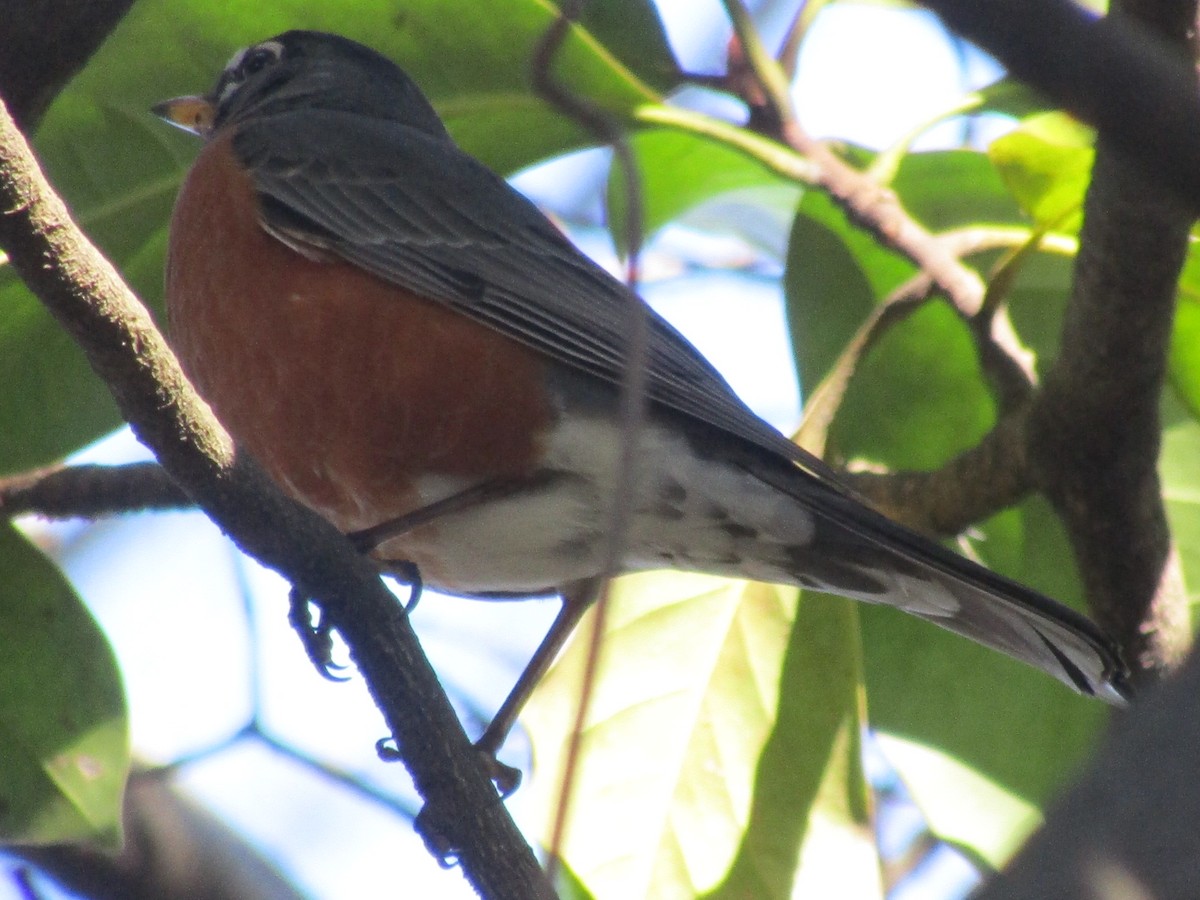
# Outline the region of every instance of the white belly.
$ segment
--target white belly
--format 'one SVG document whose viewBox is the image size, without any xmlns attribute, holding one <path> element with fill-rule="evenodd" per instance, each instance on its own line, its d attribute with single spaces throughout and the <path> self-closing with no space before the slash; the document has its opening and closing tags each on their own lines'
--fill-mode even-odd
<svg viewBox="0 0 1200 900">
<path fill-rule="evenodd" d="M 416 561 L 426 584 L 456 593 L 539 593 L 603 573 L 615 512 L 621 431 L 604 418 L 566 417 L 548 438 L 545 468 L 553 474 L 544 485 L 439 518 L 432 527 L 383 547 L 383 557 Z M 697 457 L 685 437 L 648 422 L 640 431 L 632 491 L 622 501 L 632 505 L 619 570 L 677 568 L 745 576 L 770 581 L 792 581 L 780 560 L 771 561 L 771 546 L 809 544 L 813 531 L 812 519 L 797 502 L 738 469 Z M 463 480 L 427 477 L 416 484 L 425 503 L 434 503 L 472 486 Z"/>
</svg>

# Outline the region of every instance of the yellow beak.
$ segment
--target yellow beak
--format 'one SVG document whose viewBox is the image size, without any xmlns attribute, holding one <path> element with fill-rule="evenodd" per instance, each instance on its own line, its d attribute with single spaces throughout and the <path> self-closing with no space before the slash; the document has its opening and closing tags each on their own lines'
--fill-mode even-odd
<svg viewBox="0 0 1200 900">
<path fill-rule="evenodd" d="M 163 120 L 184 130 L 205 138 L 211 131 L 216 112 L 215 106 L 207 97 L 192 95 L 167 100 L 152 107 L 151 111 Z"/>
</svg>

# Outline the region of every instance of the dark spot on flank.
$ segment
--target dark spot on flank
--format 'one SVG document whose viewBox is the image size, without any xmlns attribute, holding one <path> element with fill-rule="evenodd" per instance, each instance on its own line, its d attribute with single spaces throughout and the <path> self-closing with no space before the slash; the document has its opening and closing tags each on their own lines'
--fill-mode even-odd
<svg viewBox="0 0 1200 900">
<path fill-rule="evenodd" d="M 724 521 L 721 527 L 730 537 L 736 540 L 755 540 L 761 535 L 757 528 L 747 526 L 735 521 Z"/>
<path fill-rule="evenodd" d="M 668 481 L 660 487 L 659 496 L 664 503 L 677 506 L 682 504 L 686 501 L 688 494 L 687 489 L 677 482 Z"/>
<path fill-rule="evenodd" d="M 661 521 L 672 522 L 676 522 L 684 519 L 684 512 L 682 508 L 678 506 L 665 503 L 660 503 L 651 509 L 650 513 Z"/>
</svg>

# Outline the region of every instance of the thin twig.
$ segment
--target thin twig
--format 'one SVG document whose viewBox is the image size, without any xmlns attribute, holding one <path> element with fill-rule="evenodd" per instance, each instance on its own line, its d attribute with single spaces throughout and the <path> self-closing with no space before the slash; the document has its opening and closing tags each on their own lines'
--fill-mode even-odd
<svg viewBox="0 0 1200 900">
<path fill-rule="evenodd" d="M 88 465 L 58 466 L 26 472 L 0 479 L 0 516 L 9 517 L 26 514 L 34 514 L 49 519 L 89 518 L 148 510 L 171 510 L 194 507 L 193 502 L 158 463 L 135 463 L 121 466 Z"/>
<path fill-rule="evenodd" d="M 552 62 L 583 6 L 584 0 L 564 3 L 558 16 L 540 40 L 533 57 L 533 81 L 536 92 L 590 130 L 601 142 L 611 146 L 617 163 L 623 170 L 625 191 L 628 300 L 626 313 L 628 332 L 619 408 L 622 440 L 605 543 L 604 565 L 599 580 L 590 581 L 577 589 L 596 593 L 581 690 L 562 768 L 561 784 L 549 845 L 547 873 L 553 884 L 570 814 L 576 771 L 581 757 L 583 732 L 599 672 L 608 610 L 608 579 L 620 573 L 631 521 L 638 457 L 639 437 L 646 413 L 649 322 L 645 307 L 636 293 L 638 262 L 642 241 L 643 209 L 640 180 L 634 153 L 619 123 L 594 104 L 576 95 L 552 77 Z M 584 597 L 564 598 L 564 603 L 584 603 Z"/>
</svg>

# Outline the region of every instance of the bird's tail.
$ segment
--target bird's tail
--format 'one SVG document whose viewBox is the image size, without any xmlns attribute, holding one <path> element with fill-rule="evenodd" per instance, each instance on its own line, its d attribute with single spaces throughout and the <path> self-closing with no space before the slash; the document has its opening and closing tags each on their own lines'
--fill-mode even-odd
<svg viewBox="0 0 1200 900">
<path fill-rule="evenodd" d="M 787 569 L 799 585 L 868 602 L 893 606 L 1044 671 L 1079 692 L 1119 705 L 1129 700 L 1128 671 L 1115 644 L 1087 617 L 1021 584 L 997 574 L 871 510 L 847 494 L 802 470 L 792 469 L 785 475 L 770 473 L 763 479 L 794 496 L 813 517 L 813 535 L 804 545 L 787 548 Z"/>
</svg>

